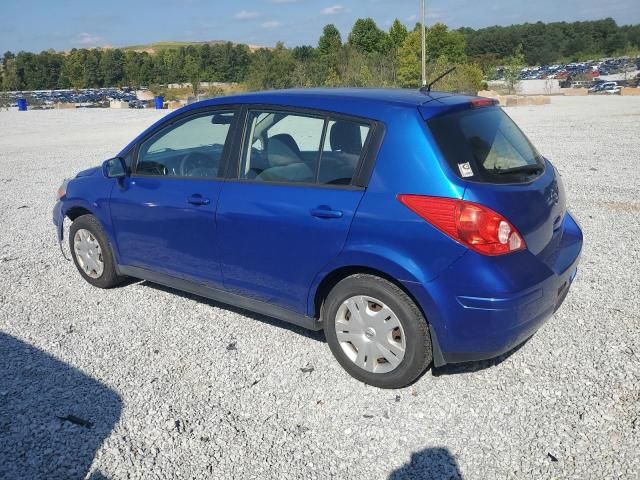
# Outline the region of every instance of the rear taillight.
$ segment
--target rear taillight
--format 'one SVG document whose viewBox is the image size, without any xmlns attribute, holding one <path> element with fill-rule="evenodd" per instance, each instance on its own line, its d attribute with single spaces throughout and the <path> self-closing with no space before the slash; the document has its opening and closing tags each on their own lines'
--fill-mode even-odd
<svg viewBox="0 0 640 480">
<path fill-rule="evenodd" d="M 463 245 L 481 254 L 495 256 L 515 252 L 526 248 L 524 240 L 515 227 L 501 215 L 482 205 L 462 200 L 445 198 L 403 194 L 398 196 L 399 201 L 432 225 Z"/>
</svg>

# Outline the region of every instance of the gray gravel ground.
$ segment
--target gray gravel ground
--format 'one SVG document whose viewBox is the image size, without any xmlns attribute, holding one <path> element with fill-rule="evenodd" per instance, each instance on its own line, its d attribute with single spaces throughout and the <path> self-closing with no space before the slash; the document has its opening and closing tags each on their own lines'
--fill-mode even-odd
<svg viewBox="0 0 640 480">
<path fill-rule="evenodd" d="M 447 367 L 434 375 L 430 371 L 412 387 L 397 391 L 378 390 L 351 379 L 334 360 L 322 337 L 252 314 L 170 291 L 144 282 L 106 291 L 90 287 L 60 255 L 50 218 L 54 194 L 62 179 L 111 155 L 163 113 L 148 111 L 94 111 L 0 112 L 0 464 L 0 478 L 329 478 L 447 478 L 484 479 L 519 478 L 638 478 L 640 470 L 640 250 L 639 155 L 640 97 L 555 98 L 550 106 L 507 109 L 544 154 L 553 160 L 564 176 L 571 208 L 583 227 L 586 241 L 578 277 L 562 309 L 524 346 L 502 360 Z"/>
</svg>

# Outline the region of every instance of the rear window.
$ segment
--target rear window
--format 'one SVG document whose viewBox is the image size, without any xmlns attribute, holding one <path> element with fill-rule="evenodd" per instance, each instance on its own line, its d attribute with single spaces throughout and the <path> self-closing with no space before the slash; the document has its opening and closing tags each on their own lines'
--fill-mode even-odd
<svg viewBox="0 0 640 480">
<path fill-rule="evenodd" d="M 544 169 L 544 162 L 541 156 L 511 118 L 498 107 L 471 109 L 430 119 L 428 124 L 439 148 L 454 172 L 460 177 L 472 181 L 491 183 L 511 183 L 526 182 L 542 173 Z"/>
</svg>

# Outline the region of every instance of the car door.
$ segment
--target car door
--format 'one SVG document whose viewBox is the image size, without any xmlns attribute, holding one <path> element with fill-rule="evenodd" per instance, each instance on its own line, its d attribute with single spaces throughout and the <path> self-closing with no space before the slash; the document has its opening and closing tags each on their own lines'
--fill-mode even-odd
<svg viewBox="0 0 640 480">
<path fill-rule="evenodd" d="M 217 211 L 219 253 L 225 289 L 302 313 L 306 313 L 307 296 L 314 277 L 343 248 L 353 216 L 365 190 L 362 185 L 355 185 L 354 180 L 361 166 L 373 128 L 372 124 L 359 120 L 333 118 L 329 115 L 266 109 L 249 109 L 246 115 L 244 141 L 240 147 L 237 175 L 223 184 Z"/>
<path fill-rule="evenodd" d="M 179 118 L 149 135 L 136 148 L 131 174 L 114 187 L 111 197 L 111 214 L 121 263 L 215 286 L 222 286 L 220 267 L 216 252 L 216 228 L 215 211 L 221 186 L 220 173 L 226 163 L 236 115 L 234 109 L 203 110 Z"/>
</svg>

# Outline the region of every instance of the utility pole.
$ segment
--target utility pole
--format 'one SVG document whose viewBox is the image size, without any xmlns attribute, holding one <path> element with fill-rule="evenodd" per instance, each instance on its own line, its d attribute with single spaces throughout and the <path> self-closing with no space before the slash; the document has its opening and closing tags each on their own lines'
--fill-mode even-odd
<svg viewBox="0 0 640 480">
<path fill-rule="evenodd" d="M 421 24 L 422 22 L 421 31 L 421 51 L 422 85 L 423 87 L 427 85 L 426 70 L 426 28 L 425 24 L 426 20 L 426 11 L 425 0 L 421 0 Z"/>
</svg>

